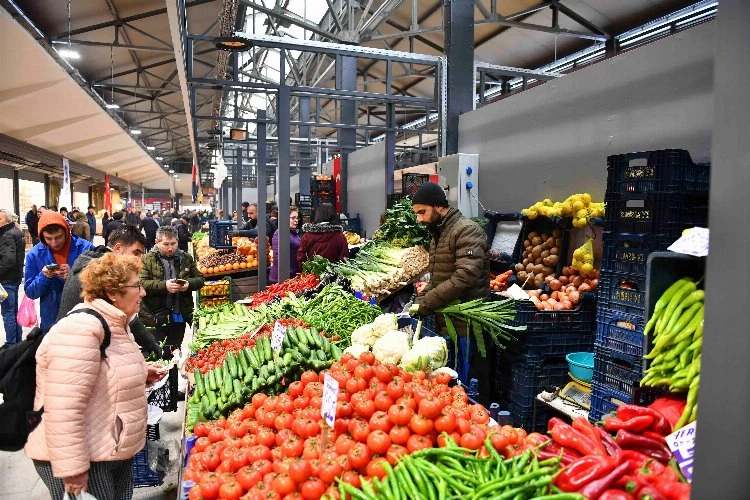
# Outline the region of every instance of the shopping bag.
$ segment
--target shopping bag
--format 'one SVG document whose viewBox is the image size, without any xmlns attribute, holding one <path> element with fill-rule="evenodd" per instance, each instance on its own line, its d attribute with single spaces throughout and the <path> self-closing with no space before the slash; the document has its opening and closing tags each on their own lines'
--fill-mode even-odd
<svg viewBox="0 0 750 500">
<path fill-rule="evenodd" d="M 23 327 L 32 327 L 36 325 L 37 321 L 37 314 L 36 314 L 34 301 L 27 296 L 25 294 L 18 309 L 17 318 L 17 323 Z"/>
<path fill-rule="evenodd" d="M 8 297 L 8 293 L 7 292 L 2 285 L 1 283 L 0 285 L 0 302 L 3 302 Z"/>
</svg>

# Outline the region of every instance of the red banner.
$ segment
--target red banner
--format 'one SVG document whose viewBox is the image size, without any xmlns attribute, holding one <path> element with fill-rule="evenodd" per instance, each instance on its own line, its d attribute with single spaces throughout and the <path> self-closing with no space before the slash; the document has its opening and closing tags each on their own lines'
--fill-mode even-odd
<svg viewBox="0 0 750 500">
<path fill-rule="evenodd" d="M 340 212 L 340 203 L 341 181 L 340 171 L 341 165 L 341 157 L 338 157 L 333 160 L 333 177 L 335 184 L 336 201 L 335 208 L 336 212 Z"/>
<path fill-rule="evenodd" d="M 110 189 L 110 179 L 108 174 L 105 174 L 104 195 L 104 208 L 111 216 L 112 212 L 111 196 Z"/>
</svg>

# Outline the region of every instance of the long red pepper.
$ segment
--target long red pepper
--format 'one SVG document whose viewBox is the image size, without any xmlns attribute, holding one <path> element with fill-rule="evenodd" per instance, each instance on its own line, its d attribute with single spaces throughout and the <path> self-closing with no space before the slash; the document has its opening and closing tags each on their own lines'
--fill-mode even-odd
<svg viewBox="0 0 750 500">
<path fill-rule="evenodd" d="M 598 500 L 604 491 L 608 489 L 622 476 L 628 471 L 628 464 L 624 462 L 616 467 L 605 476 L 590 483 L 581 489 L 579 492 L 580 493 L 590 500 Z"/>
<path fill-rule="evenodd" d="M 621 429 L 633 432 L 640 432 L 650 428 L 654 421 L 654 417 L 651 415 L 643 415 L 641 416 L 634 417 L 628 420 L 622 420 L 618 418 L 609 417 L 604 420 L 604 427 L 607 431 L 616 432 Z"/>
<path fill-rule="evenodd" d="M 601 427 L 595 427 L 599 435 L 600 435 L 601 441 L 607 452 L 611 456 L 615 456 L 623 450 L 621 448 L 611 435 Z"/>
<path fill-rule="evenodd" d="M 579 416 L 572 420 L 572 427 L 586 436 L 604 453 L 601 454 L 608 454 L 606 448 L 603 444 L 599 433 L 593 425 L 585 417 Z"/>
<path fill-rule="evenodd" d="M 555 423 L 548 431 L 554 441 L 563 446 L 574 449 L 585 455 L 593 454 L 594 455 L 606 455 L 606 452 L 602 446 L 564 422 L 560 421 Z M 549 425 L 553 425 L 551 421 Z"/>
<path fill-rule="evenodd" d="M 635 434 L 621 429 L 617 434 L 616 439 L 617 443 L 624 449 L 635 449 L 649 456 L 656 458 L 662 461 L 667 462 L 671 456 L 671 453 L 665 444 L 653 439 Z M 654 451 L 657 452 L 655 457 L 654 456 Z"/>
<path fill-rule="evenodd" d="M 607 474 L 613 469 L 615 465 L 613 461 L 606 457 L 590 455 L 577 460 L 565 468 L 557 477 L 554 482 L 557 487 L 566 492 L 573 492 L 583 487 L 593 481 Z"/>
<path fill-rule="evenodd" d="M 617 412 L 617 417 L 623 420 L 630 420 L 630 419 L 638 416 L 649 415 L 653 417 L 654 421 L 651 427 L 652 430 L 666 436 L 672 432 L 672 427 L 668 420 L 659 412 L 650 408 L 636 405 L 626 404 L 618 407 Z"/>
</svg>

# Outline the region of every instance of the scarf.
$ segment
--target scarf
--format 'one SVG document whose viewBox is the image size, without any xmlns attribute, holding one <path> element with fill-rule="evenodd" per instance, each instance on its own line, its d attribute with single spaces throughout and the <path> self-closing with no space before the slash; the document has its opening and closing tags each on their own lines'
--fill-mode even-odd
<svg viewBox="0 0 750 500">
<path fill-rule="evenodd" d="M 164 279 L 167 281 L 177 278 L 177 269 L 175 263 L 176 260 L 179 267 L 179 256 L 177 253 L 171 257 L 162 256 L 158 251 L 156 253 L 161 261 L 164 271 Z M 175 293 L 167 292 L 166 307 L 174 313 L 180 313 L 179 300 L 179 292 Z"/>
</svg>

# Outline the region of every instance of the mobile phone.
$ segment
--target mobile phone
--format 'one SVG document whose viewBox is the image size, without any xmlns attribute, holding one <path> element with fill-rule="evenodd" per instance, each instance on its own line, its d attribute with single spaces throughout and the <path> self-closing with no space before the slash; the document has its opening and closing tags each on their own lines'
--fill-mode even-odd
<svg viewBox="0 0 750 500">
<path fill-rule="evenodd" d="M 174 282 L 181 286 L 183 286 L 188 283 L 186 280 L 182 279 L 175 279 Z"/>
<path fill-rule="evenodd" d="M 50 265 L 46 265 L 45 268 L 50 271 L 55 271 L 59 270 L 61 266 L 58 264 L 48 264 Z"/>
</svg>

